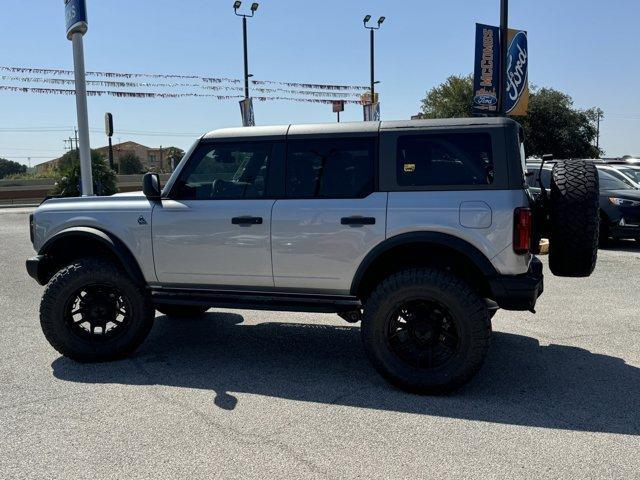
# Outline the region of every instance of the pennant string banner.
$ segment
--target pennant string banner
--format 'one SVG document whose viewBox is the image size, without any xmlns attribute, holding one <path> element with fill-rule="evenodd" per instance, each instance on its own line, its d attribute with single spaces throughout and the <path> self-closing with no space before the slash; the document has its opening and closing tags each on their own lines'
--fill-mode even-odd
<svg viewBox="0 0 640 480">
<path fill-rule="evenodd" d="M 240 84 L 241 80 L 236 78 L 222 77 L 205 77 L 193 75 L 166 74 L 133 73 L 111 72 L 89 71 L 85 73 L 90 77 L 119 78 L 125 78 L 129 79 L 133 78 L 176 79 L 197 80 L 204 83 L 211 83 L 216 84 L 223 83 Z M 290 82 L 267 80 L 252 80 L 253 85 L 275 85 L 289 87 L 301 88 L 309 90 L 349 90 L 364 91 L 368 87 L 357 85 L 340 85 Z M 16 73 L 32 75 L 38 75 L 73 76 L 73 70 L 26 67 L 0 66 L 0 70 L 12 73 Z"/>
<path fill-rule="evenodd" d="M 214 98 L 220 100 L 224 100 L 244 98 L 244 95 L 223 95 L 192 93 L 167 93 L 145 92 L 107 91 L 100 91 L 91 90 L 87 91 L 87 96 L 110 96 L 122 98 L 185 98 L 189 97 L 198 98 Z M 0 85 L 0 91 L 8 91 L 22 93 L 51 94 L 54 95 L 75 95 L 75 90 L 71 89 L 43 88 L 26 87 L 8 86 Z M 276 96 L 260 96 L 254 98 L 258 101 L 268 101 L 279 100 L 299 102 L 319 103 L 330 104 L 335 100 L 320 98 L 311 98 Z M 361 103 L 357 100 L 344 100 L 345 103 L 352 103 L 354 104 Z"/>
<path fill-rule="evenodd" d="M 96 81 L 88 80 L 86 84 L 108 87 L 116 87 L 114 88 L 125 87 L 133 88 L 142 87 L 167 87 L 171 88 L 176 87 L 200 87 L 200 84 L 196 83 L 164 83 L 134 82 L 112 81 L 100 80 Z M 75 81 L 72 79 L 46 78 L 36 77 L 23 77 L 0 75 L 0 80 L 11 81 L 22 83 L 42 83 L 68 85 L 74 85 Z"/>
</svg>

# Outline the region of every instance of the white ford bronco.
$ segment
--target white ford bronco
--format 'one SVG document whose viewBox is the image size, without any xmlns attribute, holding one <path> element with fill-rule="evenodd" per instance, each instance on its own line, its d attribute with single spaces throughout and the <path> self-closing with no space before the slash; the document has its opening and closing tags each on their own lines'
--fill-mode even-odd
<svg viewBox="0 0 640 480">
<path fill-rule="evenodd" d="M 118 359 L 134 352 L 151 330 L 156 311 L 175 317 L 202 315 L 209 307 L 336 313 L 349 322 L 360 322 L 364 348 L 375 368 L 388 380 L 402 388 L 421 393 L 446 393 L 470 380 L 483 363 L 491 338 L 491 318 L 497 309 L 533 311 L 543 287 L 542 263 L 534 256 L 541 236 L 550 238 L 550 269 L 559 276 L 588 276 L 595 267 L 598 237 L 598 178 L 593 164 L 577 161 L 556 162 L 550 192 L 527 187 L 522 128 L 514 121 L 502 118 L 457 119 L 298 125 L 220 129 L 202 136 L 186 154 L 163 189 L 156 174 L 145 174 L 142 194 L 122 194 L 106 197 L 57 198 L 44 201 L 30 217 L 31 240 L 38 255 L 26 261 L 28 273 L 46 288 L 40 306 L 40 322 L 46 338 L 59 353 L 81 362 Z"/>
</svg>

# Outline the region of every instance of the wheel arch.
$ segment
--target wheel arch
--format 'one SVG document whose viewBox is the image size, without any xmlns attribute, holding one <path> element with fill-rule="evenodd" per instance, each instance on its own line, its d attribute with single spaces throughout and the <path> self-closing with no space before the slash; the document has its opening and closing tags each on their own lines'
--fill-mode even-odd
<svg viewBox="0 0 640 480">
<path fill-rule="evenodd" d="M 40 269 L 38 276 L 39 283 L 46 284 L 59 268 L 78 258 L 91 255 L 101 255 L 116 261 L 130 277 L 135 282 L 141 285 L 146 283 L 140 267 L 135 257 L 123 241 L 111 234 L 93 227 L 76 226 L 62 230 L 47 240 L 42 246 L 38 252 L 45 260 L 44 264 L 45 268 Z"/>
<path fill-rule="evenodd" d="M 389 238 L 377 245 L 363 260 L 359 266 L 352 282 L 350 292 L 362 299 L 366 298 L 373 290 L 379 281 L 391 274 L 405 268 L 418 267 L 435 267 L 447 269 L 467 280 L 479 293 L 486 297 L 491 297 L 492 293 L 490 279 L 498 275 L 498 273 L 487 257 L 478 249 L 467 241 L 449 234 L 437 232 L 411 232 Z"/>
</svg>

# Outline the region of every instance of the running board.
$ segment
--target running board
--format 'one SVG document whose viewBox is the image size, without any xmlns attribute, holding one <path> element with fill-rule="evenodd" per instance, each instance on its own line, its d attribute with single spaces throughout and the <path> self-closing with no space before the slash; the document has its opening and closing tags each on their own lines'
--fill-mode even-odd
<svg viewBox="0 0 640 480">
<path fill-rule="evenodd" d="M 321 295 L 275 292 L 249 292 L 200 289 L 196 290 L 156 287 L 152 288 L 151 293 L 154 304 L 159 305 L 167 304 L 178 305 L 192 305 L 239 309 L 303 312 L 334 313 L 347 312 L 361 309 L 362 305 L 359 299 L 353 296 L 341 295 Z"/>
</svg>

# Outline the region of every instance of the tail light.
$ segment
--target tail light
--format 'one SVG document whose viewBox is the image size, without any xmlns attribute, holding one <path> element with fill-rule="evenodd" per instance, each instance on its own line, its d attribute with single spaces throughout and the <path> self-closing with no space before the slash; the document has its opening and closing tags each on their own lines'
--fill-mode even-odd
<svg viewBox="0 0 640 480">
<path fill-rule="evenodd" d="M 516 254 L 524 254 L 529 253 L 531 249 L 532 227 L 532 211 L 528 208 L 517 208 L 514 212 L 514 228 L 513 249 Z"/>
</svg>

